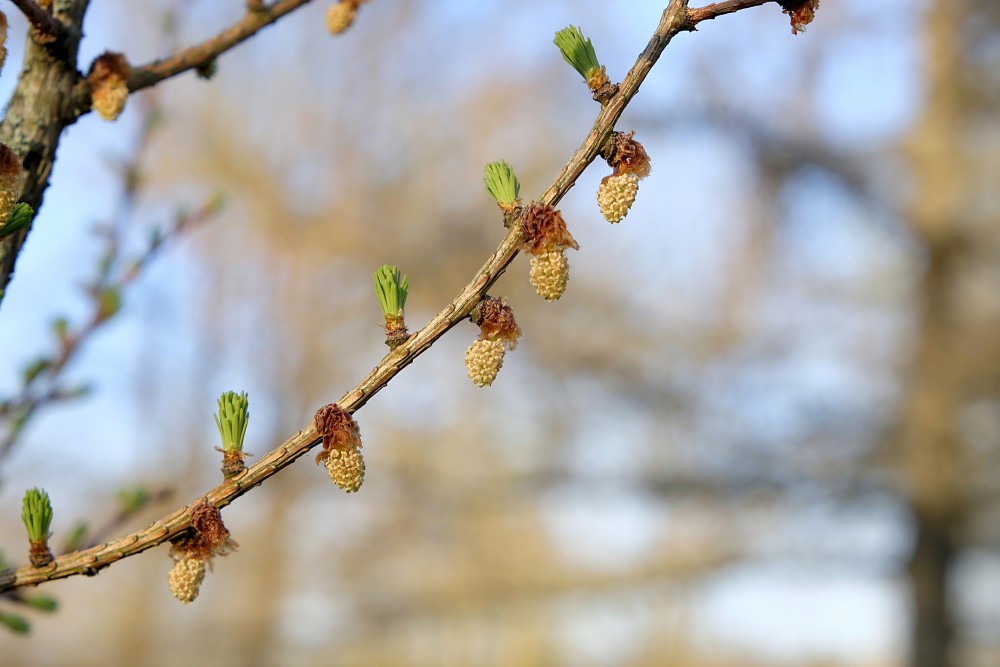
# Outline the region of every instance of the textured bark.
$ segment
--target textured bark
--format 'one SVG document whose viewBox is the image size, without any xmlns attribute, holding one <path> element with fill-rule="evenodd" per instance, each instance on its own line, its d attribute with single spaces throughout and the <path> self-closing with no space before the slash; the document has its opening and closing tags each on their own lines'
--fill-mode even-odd
<svg viewBox="0 0 1000 667">
<path fill-rule="evenodd" d="M 60 138 L 64 129 L 75 121 L 87 108 L 81 108 L 81 100 L 88 100 L 87 96 L 80 93 L 87 87 L 75 64 L 81 34 L 79 29 L 89 0 L 58 2 L 55 16 L 67 26 L 64 39 L 56 43 L 41 45 L 28 38 L 23 68 L 3 121 L 0 125 L 0 140 L 12 148 L 22 159 L 24 166 L 20 199 L 38 210 L 48 186 Z M 30 229 L 0 240 L 0 300 L 12 276 L 17 257 Z"/>
</svg>

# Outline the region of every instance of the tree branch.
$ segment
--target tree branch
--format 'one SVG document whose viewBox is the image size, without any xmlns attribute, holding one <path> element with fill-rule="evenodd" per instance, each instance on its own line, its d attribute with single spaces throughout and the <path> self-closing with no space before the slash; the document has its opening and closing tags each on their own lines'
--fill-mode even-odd
<svg viewBox="0 0 1000 667">
<path fill-rule="evenodd" d="M 156 84 L 163 80 L 208 64 L 216 57 L 251 37 L 263 28 L 271 24 L 301 6 L 307 4 L 311 0 L 280 0 L 271 5 L 248 13 L 236 23 L 208 40 L 178 52 L 172 56 L 134 69 L 128 81 L 129 91 L 134 92 Z"/>
<path fill-rule="evenodd" d="M 711 20 L 723 15 L 733 13 L 745 9 L 762 5 L 768 2 L 776 1 L 778 0 L 726 0 L 722 2 L 713 3 L 704 7 L 692 9 L 688 10 L 688 19 L 692 30 L 697 23 L 706 20 Z"/>
<path fill-rule="evenodd" d="M 322 441 L 312 422 L 295 435 L 263 457 L 242 475 L 224 482 L 190 504 L 137 532 L 92 548 L 63 555 L 42 569 L 28 566 L 0 575 L 0 592 L 80 574 L 91 576 L 120 559 L 134 555 L 176 537 L 190 527 L 190 510 L 204 500 L 221 509 L 292 463 Z M 520 225 L 514 225 L 475 276 L 442 311 L 403 344 L 386 355 L 372 371 L 337 402 L 345 410 L 354 413 L 401 371 L 469 313 L 478 304 L 516 256 L 523 240 Z M 651 39 L 620 85 L 619 90 L 601 109 L 584 143 L 572 156 L 540 200 L 554 206 L 569 190 L 583 171 L 596 157 L 600 147 L 613 130 L 622 113 L 667 45 L 677 33 L 691 29 L 694 23 L 687 8 L 687 0 L 670 0 Z M 291 9 L 291 5 L 301 4 L 302 0 L 287 0 L 279 5 Z M 762 0 L 743 2 L 747 7 L 762 4 Z M 700 21 L 715 16 L 702 11 Z"/>
<path fill-rule="evenodd" d="M 41 7 L 33 0 L 12 0 L 13 4 L 17 6 L 34 28 L 33 37 L 37 41 L 55 42 L 61 39 L 66 31 L 63 24 Z M 45 40 L 38 39 L 36 35 L 43 35 L 49 38 Z"/>
</svg>

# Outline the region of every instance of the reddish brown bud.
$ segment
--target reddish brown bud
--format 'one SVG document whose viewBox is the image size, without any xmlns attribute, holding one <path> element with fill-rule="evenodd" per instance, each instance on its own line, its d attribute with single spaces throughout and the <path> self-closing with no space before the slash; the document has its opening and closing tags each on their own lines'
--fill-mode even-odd
<svg viewBox="0 0 1000 667">
<path fill-rule="evenodd" d="M 127 80 L 131 73 L 131 67 L 128 63 L 124 55 L 120 53 L 105 51 L 92 63 L 87 79 L 91 86 L 96 86 L 113 77 L 124 80 Z"/>
<path fill-rule="evenodd" d="M 223 461 L 221 469 L 225 479 L 230 479 L 243 473 L 246 469 L 245 460 L 246 454 L 239 450 L 232 449 L 230 450 L 223 450 Z"/>
<path fill-rule="evenodd" d="M 6 182 L 10 179 L 18 177 L 22 170 L 22 164 L 20 159 L 14 151 L 10 147 L 5 144 L 0 143 L 0 181 Z"/>
<path fill-rule="evenodd" d="M 33 567 L 43 567 L 49 564 L 54 560 L 53 555 L 48 545 L 47 538 L 37 541 L 33 541 L 29 540 L 29 561 Z"/>
</svg>

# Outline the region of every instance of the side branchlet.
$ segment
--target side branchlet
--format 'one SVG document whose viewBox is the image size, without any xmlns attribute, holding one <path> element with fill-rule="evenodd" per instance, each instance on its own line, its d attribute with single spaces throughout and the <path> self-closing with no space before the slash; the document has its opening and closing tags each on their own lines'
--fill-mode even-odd
<svg viewBox="0 0 1000 667">
<path fill-rule="evenodd" d="M 23 501 L 22 514 L 22 520 L 28 533 L 29 547 L 29 560 L 34 567 L 42 567 L 52 562 L 53 557 L 48 545 L 49 531 L 53 517 L 53 513 L 50 498 L 44 490 L 37 488 L 33 488 L 26 491 Z"/>
<path fill-rule="evenodd" d="M 375 289 L 384 317 L 386 332 L 386 345 L 393 350 L 407 340 L 409 334 L 405 325 L 405 305 L 408 294 L 408 277 L 402 274 L 396 266 L 390 265 L 381 265 L 374 274 Z"/>
<path fill-rule="evenodd" d="M 213 416 L 222 440 L 223 463 L 222 471 L 225 478 L 229 479 L 242 473 L 245 468 L 245 454 L 242 449 L 249 419 L 248 398 L 246 392 L 236 393 L 232 391 L 227 391 L 218 398 L 218 412 Z"/>
</svg>

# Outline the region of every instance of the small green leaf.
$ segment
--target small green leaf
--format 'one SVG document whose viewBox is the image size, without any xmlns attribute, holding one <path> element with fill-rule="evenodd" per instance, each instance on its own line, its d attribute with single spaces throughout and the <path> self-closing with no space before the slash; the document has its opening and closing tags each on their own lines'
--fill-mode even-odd
<svg viewBox="0 0 1000 667">
<path fill-rule="evenodd" d="M 69 326 L 68 320 L 64 317 L 60 317 L 52 322 L 52 326 L 53 332 L 61 343 L 67 339 Z"/>
<path fill-rule="evenodd" d="M 83 544 L 88 532 L 88 527 L 87 522 L 79 521 L 71 528 L 68 535 L 65 540 L 63 547 L 64 551 L 70 552 L 78 550 Z"/>
<path fill-rule="evenodd" d="M 117 492 L 116 496 L 123 512 L 128 513 L 133 513 L 143 508 L 150 501 L 150 495 L 147 489 L 143 487 L 137 487 L 133 489 L 121 489 Z"/>
<path fill-rule="evenodd" d="M 224 192 L 219 191 L 213 194 L 205 206 L 206 213 L 213 214 L 218 213 L 225 205 L 226 201 L 226 197 Z"/>
<path fill-rule="evenodd" d="M 34 596 L 26 596 L 21 599 L 21 602 L 36 610 L 47 613 L 55 612 L 58 608 L 58 601 L 54 598 L 42 595 L 36 595 Z"/>
<path fill-rule="evenodd" d="M 102 290 L 98 296 L 98 316 L 100 320 L 105 320 L 115 315 L 120 309 L 122 305 L 122 301 L 120 291 L 113 287 L 109 287 Z"/>
<path fill-rule="evenodd" d="M 39 358 L 28 365 L 23 372 L 24 385 L 29 385 L 43 373 L 50 368 L 51 364 L 50 360 L 45 358 Z"/>
<path fill-rule="evenodd" d="M 22 616 L 5 612 L 0 612 L 0 624 L 4 625 L 10 630 L 18 634 L 28 634 L 30 631 L 30 623 Z"/>
</svg>

